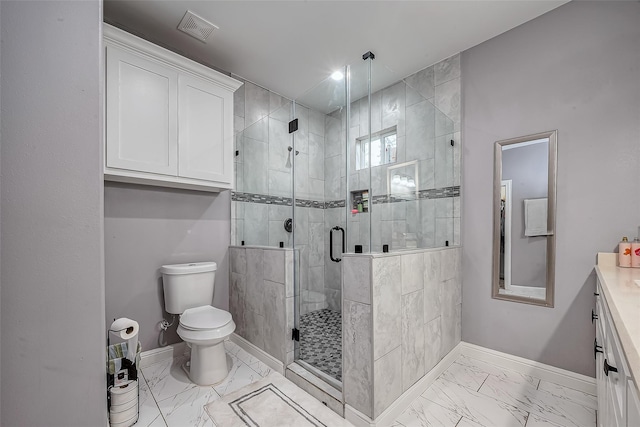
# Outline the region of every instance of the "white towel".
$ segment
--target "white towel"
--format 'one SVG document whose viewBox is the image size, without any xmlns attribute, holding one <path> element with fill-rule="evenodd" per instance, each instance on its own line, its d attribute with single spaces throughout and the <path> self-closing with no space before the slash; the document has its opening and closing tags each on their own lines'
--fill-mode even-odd
<svg viewBox="0 0 640 427">
<path fill-rule="evenodd" d="M 525 232 L 525 236 L 531 237 L 532 236 L 544 236 L 549 235 L 547 228 L 547 198 L 542 198 L 538 199 L 524 199 Z"/>
</svg>

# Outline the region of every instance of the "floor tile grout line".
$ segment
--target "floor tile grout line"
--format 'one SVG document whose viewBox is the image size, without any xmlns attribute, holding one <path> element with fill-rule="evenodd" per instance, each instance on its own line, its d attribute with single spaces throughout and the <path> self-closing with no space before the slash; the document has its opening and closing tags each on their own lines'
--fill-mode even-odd
<svg viewBox="0 0 640 427">
<path fill-rule="evenodd" d="M 527 421 L 532 411 L 528 410 L 524 407 L 519 406 L 514 406 L 513 404 L 500 399 L 496 398 L 485 393 L 478 391 L 482 395 L 493 399 L 497 401 L 515 408 L 519 410 L 527 413 Z M 540 417 L 550 422 L 557 423 L 557 421 L 550 421 L 546 415 L 546 412 L 542 413 L 536 411 L 536 416 Z M 540 391 L 540 392 L 548 394 L 555 398 L 559 398 L 559 397 L 549 392 L 542 390 L 538 390 L 536 387 L 536 391 Z M 566 399 L 571 403 L 587 408 L 580 403 L 571 399 Z"/>
<path fill-rule="evenodd" d="M 162 419 L 165 425 L 165 426 L 169 427 L 166 419 L 159 406 L 158 401 L 155 395 L 152 390 L 152 389 L 143 372 L 141 367 L 140 372 L 140 374 L 145 382 L 150 395 L 154 402 L 158 411 L 159 415 Z M 152 421 L 153 424 L 158 417 L 157 417 Z"/>
<path fill-rule="evenodd" d="M 524 412 L 527 412 L 522 409 L 515 406 L 510 403 L 506 402 L 503 401 L 494 397 L 478 391 L 473 393 L 477 393 L 483 397 L 488 398 L 495 401 L 508 406 L 514 409 L 519 410 L 520 410 Z M 443 380 L 459 386 L 457 383 L 450 381 L 447 380 L 443 378 Z M 436 404 L 438 403 L 430 400 L 432 402 Z M 465 387 L 461 386 L 460 387 L 464 388 Z"/>
<path fill-rule="evenodd" d="M 546 393 L 551 395 L 557 397 L 554 393 L 544 390 L 540 390 L 540 386 L 543 379 L 537 377 L 523 372 L 502 367 L 493 363 L 485 361 L 471 357 L 462 355 L 460 356 L 472 360 L 477 361 L 491 365 L 499 369 L 500 370 L 528 376 L 534 379 L 538 380 L 536 390 Z M 589 393 L 570 387 L 547 380 L 546 382 L 562 388 L 564 388 L 593 397 L 598 397 Z M 566 398 L 571 402 L 582 406 L 586 406 L 571 398 Z M 453 362 L 456 363 L 460 358 Z"/>
<path fill-rule="evenodd" d="M 246 365 L 247 367 L 258 375 L 261 377 L 259 378 L 263 378 L 267 375 L 262 375 L 261 373 L 257 371 L 248 364 L 243 361 L 236 354 L 236 360 L 242 364 Z M 248 355 L 256 359 L 257 362 L 265 365 L 269 371 L 269 373 L 274 370 L 273 369 L 260 360 L 256 358 L 249 353 L 245 351 Z"/>
<path fill-rule="evenodd" d="M 476 392 L 480 393 L 480 390 L 485 383 L 487 379 L 488 379 L 491 374 L 487 374 L 487 375 L 480 386 L 480 388 L 479 386 L 477 391 L 476 389 Z"/>
<path fill-rule="evenodd" d="M 516 370 L 515 369 L 505 368 L 497 364 L 468 356 L 461 355 L 461 358 L 462 357 L 475 361 L 488 364 L 489 365 L 493 366 L 499 370 L 504 371 L 508 373 L 515 373 L 520 375 L 524 375 L 530 377 L 539 381 L 541 381 L 541 379 L 533 375 Z M 569 388 L 571 387 L 566 387 Z M 578 391 L 580 390 L 575 390 Z"/>
</svg>

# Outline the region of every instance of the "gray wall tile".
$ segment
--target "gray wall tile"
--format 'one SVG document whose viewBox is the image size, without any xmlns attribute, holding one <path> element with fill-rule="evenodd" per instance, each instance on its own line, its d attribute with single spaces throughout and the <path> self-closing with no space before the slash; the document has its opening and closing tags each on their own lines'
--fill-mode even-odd
<svg viewBox="0 0 640 427">
<path fill-rule="evenodd" d="M 424 308 L 424 292 L 422 289 L 402 296 L 402 333 L 401 348 L 402 352 L 401 356 L 402 362 L 402 391 L 406 391 L 412 385 L 425 374 L 425 331 L 424 316 L 423 312 Z"/>
<path fill-rule="evenodd" d="M 454 279 L 441 282 L 442 290 L 442 300 L 441 304 L 442 308 L 441 321 L 442 336 L 441 337 L 441 357 L 443 357 L 453 349 L 457 343 L 457 339 L 459 335 L 458 328 L 459 323 L 458 320 L 459 314 L 458 305 L 457 286 Z"/>
<path fill-rule="evenodd" d="M 405 254 L 401 255 L 402 278 L 401 283 L 403 295 L 423 289 L 425 272 L 424 269 L 424 253 L 415 253 L 413 254 Z"/>
<path fill-rule="evenodd" d="M 272 250 L 263 250 L 263 276 L 265 280 L 284 284 L 285 280 L 285 253 L 283 250 L 276 249 Z"/>
<path fill-rule="evenodd" d="M 429 372 L 440 361 L 442 356 L 441 343 L 441 322 L 440 315 L 425 324 L 424 333 L 425 331 L 425 372 Z"/>
<path fill-rule="evenodd" d="M 285 361 L 287 349 L 285 341 L 286 337 L 286 323 L 285 290 L 283 284 L 264 280 L 264 325 L 263 329 L 264 339 L 264 350 L 271 355 L 281 361 Z M 264 251 L 267 252 L 277 252 L 275 251 Z"/>
<path fill-rule="evenodd" d="M 232 272 L 230 274 L 229 305 L 229 310 L 236 325 L 235 333 L 245 338 L 245 326 L 244 319 L 246 295 L 245 283 L 246 275 Z"/>
<path fill-rule="evenodd" d="M 246 250 L 242 248 L 229 248 L 230 264 L 230 272 L 236 273 L 245 274 L 247 265 L 246 262 Z"/>
<path fill-rule="evenodd" d="M 259 348 L 264 350 L 264 325 L 265 321 L 263 316 L 251 310 L 245 310 L 244 315 L 245 334 L 245 338 L 250 342 Z"/>
<path fill-rule="evenodd" d="M 243 118 L 245 117 L 245 86 L 244 84 L 238 88 L 234 93 L 234 116 L 237 116 Z"/>
<path fill-rule="evenodd" d="M 374 330 L 374 360 L 378 359 L 393 349 L 400 346 L 401 336 L 401 290 L 397 280 L 401 275 L 400 255 L 381 258 L 373 258 L 372 263 L 373 297 L 372 301 Z"/>
<path fill-rule="evenodd" d="M 268 205 L 249 203 L 245 205 L 244 234 L 245 245 L 259 245 L 266 246 L 269 242 L 268 230 L 264 225 L 264 220 L 268 214 Z"/>
<path fill-rule="evenodd" d="M 374 362 L 374 409 L 373 418 L 376 418 L 396 400 L 402 393 L 402 360 L 400 346 Z"/>
<path fill-rule="evenodd" d="M 246 285 L 246 298 L 245 307 L 247 311 L 250 311 L 258 315 L 263 315 L 263 310 L 264 288 L 263 283 L 264 279 L 263 272 L 263 249 L 252 249 L 248 248 L 246 251 L 247 264 Z M 248 323 L 246 327 L 250 327 Z"/>
<path fill-rule="evenodd" d="M 440 316 L 441 310 L 442 287 L 440 285 L 440 267 L 441 251 L 429 251 L 424 253 L 424 259 L 425 267 L 424 271 L 425 275 L 424 280 L 424 322 L 426 323 Z"/>
<path fill-rule="evenodd" d="M 457 130 L 455 124 L 460 124 L 461 98 L 460 79 L 454 79 L 436 86 L 435 91 L 435 100 L 434 102 L 436 107 L 450 118 L 454 123 L 454 131 Z"/>
<path fill-rule="evenodd" d="M 351 256 L 343 258 L 342 264 L 344 282 L 343 286 L 344 298 L 362 303 L 371 304 L 371 265 L 372 259 L 368 256 Z"/>
<path fill-rule="evenodd" d="M 434 65 L 434 70 L 435 84 L 438 85 L 453 79 L 460 78 L 461 74 L 460 63 L 460 54 L 457 54 L 440 62 Z"/>
<path fill-rule="evenodd" d="M 344 300 L 343 324 L 344 336 L 343 341 L 344 345 L 343 352 L 343 385 L 345 402 L 369 417 L 373 417 L 372 404 L 373 382 L 373 362 L 371 358 L 372 333 L 371 312 L 371 306 L 352 301 Z"/>
<path fill-rule="evenodd" d="M 340 312 L 342 311 L 342 304 L 341 291 L 329 288 L 324 289 L 325 297 L 326 308 L 327 308 L 333 311 Z"/>
<path fill-rule="evenodd" d="M 246 81 L 244 86 L 245 96 L 245 119 L 248 125 L 250 125 L 260 120 L 269 114 L 269 110 L 270 96 L 269 91 L 254 84 Z"/>
<path fill-rule="evenodd" d="M 381 109 L 382 119 L 381 128 L 386 129 L 397 125 L 397 135 L 405 135 L 405 102 L 406 92 L 405 83 L 401 81 L 389 87 L 382 90 Z"/>
<path fill-rule="evenodd" d="M 424 99 L 429 99 L 434 97 L 435 92 L 434 69 L 433 67 L 428 67 L 404 79 L 405 82 L 409 88 L 413 89 L 413 91 L 407 90 L 407 106 L 423 100 L 415 96 L 414 92 L 420 95 Z"/>
<path fill-rule="evenodd" d="M 294 280 L 293 276 L 294 272 L 294 251 L 288 249 L 285 253 L 285 285 L 286 297 L 294 297 Z"/>
</svg>

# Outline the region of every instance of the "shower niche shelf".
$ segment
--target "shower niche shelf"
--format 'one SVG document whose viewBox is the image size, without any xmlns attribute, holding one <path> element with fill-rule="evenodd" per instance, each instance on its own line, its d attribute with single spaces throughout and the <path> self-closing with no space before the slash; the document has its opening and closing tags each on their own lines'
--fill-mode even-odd
<svg viewBox="0 0 640 427">
<path fill-rule="evenodd" d="M 351 192 L 351 203 L 352 213 L 356 214 L 357 213 L 369 213 L 369 190 L 357 190 Z"/>
</svg>

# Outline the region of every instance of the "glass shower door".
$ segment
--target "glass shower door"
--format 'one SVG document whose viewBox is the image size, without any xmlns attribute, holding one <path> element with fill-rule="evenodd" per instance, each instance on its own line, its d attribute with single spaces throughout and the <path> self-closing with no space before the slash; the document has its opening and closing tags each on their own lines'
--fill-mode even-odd
<svg viewBox="0 0 640 427">
<path fill-rule="evenodd" d="M 300 335 L 295 347 L 295 359 L 306 368 L 334 386 L 339 387 L 342 373 L 341 265 L 343 235 L 346 228 L 345 216 L 346 162 L 345 143 L 346 121 L 346 95 L 345 82 L 346 70 L 342 70 L 342 78 L 329 78 L 302 96 L 295 100 L 293 109 L 298 128 L 293 134 L 294 203 L 295 309 L 295 323 Z"/>
</svg>

